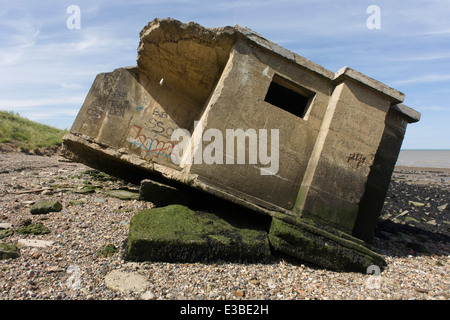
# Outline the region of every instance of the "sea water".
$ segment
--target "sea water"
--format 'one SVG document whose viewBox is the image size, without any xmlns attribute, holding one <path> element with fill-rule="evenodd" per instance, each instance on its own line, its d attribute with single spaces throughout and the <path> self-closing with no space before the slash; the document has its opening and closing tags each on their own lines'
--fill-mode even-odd
<svg viewBox="0 0 450 320">
<path fill-rule="evenodd" d="M 417 150 L 401 149 L 396 165 L 398 166 L 415 167 L 443 168 L 450 168 L 450 150 Z"/>
</svg>

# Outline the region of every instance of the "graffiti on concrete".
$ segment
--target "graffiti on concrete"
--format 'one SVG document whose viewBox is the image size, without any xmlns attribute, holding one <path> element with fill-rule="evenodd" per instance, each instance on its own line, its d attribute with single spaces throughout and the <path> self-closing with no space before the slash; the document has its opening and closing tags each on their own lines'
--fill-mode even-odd
<svg viewBox="0 0 450 320">
<path fill-rule="evenodd" d="M 347 159 L 347 162 L 351 162 L 351 161 L 355 163 L 357 168 L 358 168 L 364 165 L 367 159 L 365 156 L 359 153 L 353 153 L 349 155 Z"/>
<path fill-rule="evenodd" d="M 97 121 L 101 119 L 103 115 L 104 111 L 104 108 L 102 104 L 98 102 L 93 102 L 87 110 L 88 119 L 92 121 Z"/>
<path fill-rule="evenodd" d="M 120 117 L 124 117 L 126 111 L 130 109 L 129 101 L 128 100 L 120 101 L 111 100 L 110 102 L 110 106 L 109 113 L 111 115 L 119 116 Z"/>
<path fill-rule="evenodd" d="M 132 125 L 128 137 L 127 141 L 141 149 L 141 157 L 147 160 L 152 161 L 154 156 L 160 156 L 169 157 L 175 145 L 175 143 L 171 141 L 166 141 L 161 139 L 157 139 L 158 135 L 156 134 L 151 137 L 146 135 L 142 132 L 143 128 L 136 125 Z"/>
</svg>

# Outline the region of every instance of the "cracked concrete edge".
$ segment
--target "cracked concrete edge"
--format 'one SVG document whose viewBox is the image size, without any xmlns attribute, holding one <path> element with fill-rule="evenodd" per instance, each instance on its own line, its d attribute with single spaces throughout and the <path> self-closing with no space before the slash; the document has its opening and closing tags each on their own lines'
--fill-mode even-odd
<svg viewBox="0 0 450 320">
<path fill-rule="evenodd" d="M 229 26 L 216 28 L 206 28 L 194 22 L 184 23 L 171 18 L 163 19 L 156 18 L 145 26 L 140 34 L 141 42 L 139 46 L 138 52 L 142 45 L 144 39 L 152 32 L 160 27 L 174 27 L 178 30 L 190 30 L 195 32 L 194 36 L 198 36 L 211 42 L 215 41 L 220 38 L 229 37 L 238 37 L 274 53 L 310 71 L 320 75 L 335 83 L 339 83 L 345 79 L 351 79 L 367 86 L 372 89 L 381 93 L 389 97 L 392 101 L 392 108 L 404 115 L 409 123 L 417 122 L 420 118 L 420 113 L 400 103 L 404 102 L 405 94 L 389 86 L 346 66 L 345 66 L 335 73 L 310 60 L 303 57 L 265 38 L 258 33 L 248 28 L 237 25 L 233 27 Z"/>
</svg>

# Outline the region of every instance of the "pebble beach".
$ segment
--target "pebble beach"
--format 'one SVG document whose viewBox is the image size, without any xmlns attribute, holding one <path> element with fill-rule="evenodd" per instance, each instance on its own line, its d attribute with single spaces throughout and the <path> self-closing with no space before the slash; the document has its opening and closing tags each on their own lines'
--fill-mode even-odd
<svg viewBox="0 0 450 320">
<path fill-rule="evenodd" d="M 124 259 L 124 247 L 131 217 L 139 211 L 153 207 L 152 203 L 124 197 L 120 198 L 108 194 L 108 190 L 138 191 L 138 187 L 117 179 L 105 177 L 85 165 L 66 161 L 57 155 L 42 156 L 13 152 L 1 152 L 0 160 L 0 243 L 14 245 L 20 250 L 17 257 L 0 260 L 0 300 L 310 300 L 448 300 L 450 296 L 450 190 L 449 185 L 450 169 L 396 167 L 382 213 L 377 226 L 372 247 L 385 258 L 387 265 L 384 270 L 372 270 L 368 273 L 338 272 L 328 270 L 281 255 L 274 254 L 271 261 L 265 264 L 218 261 L 203 263 L 130 262 Z M 42 214 L 30 214 L 30 208 L 38 201 L 58 201 L 62 206 L 61 211 Z M 37 224 L 45 226 L 49 232 L 41 234 L 17 233 L 18 228 Z"/>
</svg>

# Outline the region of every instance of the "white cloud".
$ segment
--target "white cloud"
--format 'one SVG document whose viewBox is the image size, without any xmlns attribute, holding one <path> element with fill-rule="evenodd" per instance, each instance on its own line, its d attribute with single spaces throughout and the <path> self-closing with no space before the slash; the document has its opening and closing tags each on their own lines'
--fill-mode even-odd
<svg viewBox="0 0 450 320">
<path fill-rule="evenodd" d="M 74 118 L 78 115 L 79 109 L 53 109 L 45 112 L 39 111 L 29 111 L 24 113 L 24 116 L 35 121 L 39 121 L 45 119 L 52 118 L 56 118 L 62 116 L 70 117 Z"/>
<path fill-rule="evenodd" d="M 113 37 L 113 33 L 105 28 L 87 28 L 81 32 L 79 38 L 72 42 L 68 36 L 62 44 L 54 44 L 57 46 L 68 54 L 81 54 L 79 53 L 88 54 L 101 54 L 102 51 L 106 53 L 111 51 L 118 50 L 131 49 L 129 48 L 137 49 L 138 40 L 131 38 L 121 38 Z"/>
<path fill-rule="evenodd" d="M 450 79 L 450 74 L 430 74 L 428 75 L 419 76 L 412 78 L 403 80 L 399 80 L 392 82 L 396 85 L 415 84 L 427 83 L 438 82 L 449 81 Z"/>
<path fill-rule="evenodd" d="M 419 107 L 420 111 L 446 111 L 450 110 L 450 108 L 449 107 L 445 108 L 447 107 L 437 106 L 427 106 L 423 107 Z"/>
<path fill-rule="evenodd" d="M 424 61 L 428 61 L 441 60 L 450 59 L 450 52 L 442 52 L 438 53 L 432 52 L 421 52 L 417 53 L 415 52 L 406 53 L 409 54 L 395 57 L 388 58 L 385 60 L 390 61 L 400 61 L 405 62 Z"/>
<path fill-rule="evenodd" d="M 80 90 L 84 88 L 81 84 L 75 83 L 62 83 L 61 86 L 62 89 L 76 90 Z"/>
<path fill-rule="evenodd" d="M 40 33 L 41 26 L 34 23 L 26 19 L 14 21 L 6 19 L 0 22 L 0 27 L 2 31 L 0 42 L 0 65 L 12 65 L 18 62 L 25 52 L 31 48 L 36 44 L 36 40 Z"/>
<path fill-rule="evenodd" d="M 0 99 L 0 106 L 3 108 L 13 108 L 18 111 L 29 110 L 29 108 L 37 107 L 42 106 L 56 106 L 77 105 L 81 106 L 86 96 L 81 95 L 77 96 L 73 96 L 51 97 L 40 98 L 16 99 Z"/>
<path fill-rule="evenodd" d="M 450 29 L 441 29 L 439 30 L 432 31 L 426 32 L 424 32 L 423 35 L 443 35 L 445 36 L 450 35 Z"/>
</svg>

